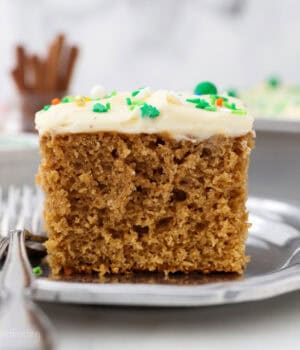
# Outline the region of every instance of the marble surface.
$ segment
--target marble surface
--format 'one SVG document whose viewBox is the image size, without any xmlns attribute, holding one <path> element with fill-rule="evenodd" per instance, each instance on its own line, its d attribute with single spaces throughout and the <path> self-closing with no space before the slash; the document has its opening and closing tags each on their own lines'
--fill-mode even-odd
<svg viewBox="0 0 300 350">
<path fill-rule="evenodd" d="M 300 2 L 296 0 L 275 1 L 271 0 L 187 0 L 183 1 L 165 0 L 156 1 L 142 0 L 76 0 L 45 0 L 37 2 L 36 0 L 0 0 L 0 27 L 2 35 L 0 43 L 0 99 L 12 94 L 15 90 L 8 73 L 13 63 L 13 47 L 18 42 L 23 42 L 32 52 L 44 52 L 49 42 L 57 32 L 64 31 L 72 42 L 79 44 L 82 49 L 79 63 L 73 83 L 73 93 L 87 93 L 92 85 L 99 82 L 111 89 L 124 89 L 147 85 L 157 88 L 169 88 L 179 90 L 192 89 L 198 81 L 209 79 L 224 87 L 252 85 L 272 74 L 278 74 L 289 82 L 299 83 L 298 71 L 300 48 L 298 43 Z"/>
<path fill-rule="evenodd" d="M 300 337 L 299 333 L 300 321 L 299 305 L 300 291 L 288 295 L 255 303 L 188 309 L 170 309 L 120 308 L 62 305 L 40 304 L 56 326 L 59 341 L 58 350 L 96 349 L 149 350 L 158 349 L 171 350 L 191 349 L 230 350 L 295 349 L 299 347 Z"/>
</svg>

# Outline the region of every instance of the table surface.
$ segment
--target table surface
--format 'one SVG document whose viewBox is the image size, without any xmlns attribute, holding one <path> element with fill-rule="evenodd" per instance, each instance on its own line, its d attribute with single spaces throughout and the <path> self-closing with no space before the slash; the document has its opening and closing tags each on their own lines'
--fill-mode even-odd
<svg viewBox="0 0 300 350">
<path fill-rule="evenodd" d="M 65 305 L 61 304 L 39 303 L 53 322 L 57 330 L 58 340 L 58 349 L 68 350 L 87 349 L 119 349 L 125 350 L 144 349 L 173 349 L 231 349 L 255 350 L 266 349 L 298 349 L 300 342 L 300 292 L 295 292 L 283 296 L 259 302 L 220 306 L 182 309 L 151 308 L 125 308 Z"/>
</svg>

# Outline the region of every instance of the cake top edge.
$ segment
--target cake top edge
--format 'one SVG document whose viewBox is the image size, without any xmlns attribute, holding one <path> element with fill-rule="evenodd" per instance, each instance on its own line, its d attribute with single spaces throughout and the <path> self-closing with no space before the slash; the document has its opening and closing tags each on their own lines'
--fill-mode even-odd
<svg viewBox="0 0 300 350">
<path fill-rule="evenodd" d="M 67 96 L 61 99 L 53 99 L 51 104 L 44 106 L 42 110 L 36 113 L 35 121 L 37 129 L 40 135 L 47 133 L 55 134 L 106 131 L 114 131 L 128 133 L 149 133 L 166 132 L 177 137 L 183 137 L 189 135 L 193 137 L 204 138 L 217 134 L 224 134 L 230 136 L 240 136 L 252 130 L 253 124 L 253 118 L 248 112 L 241 100 L 224 94 L 213 93 L 202 95 L 197 95 L 185 92 L 177 92 L 166 90 L 158 90 L 153 92 L 148 86 L 128 92 L 119 92 L 113 91 L 108 94 L 102 86 L 94 86 L 89 96 Z"/>
</svg>

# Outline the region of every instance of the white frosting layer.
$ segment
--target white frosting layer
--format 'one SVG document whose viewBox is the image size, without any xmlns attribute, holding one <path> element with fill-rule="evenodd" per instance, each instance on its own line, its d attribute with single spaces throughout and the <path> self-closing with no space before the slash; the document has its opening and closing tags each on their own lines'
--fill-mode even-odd
<svg viewBox="0 0 300 350">
<path fill-rule="evenodd" d="M 253 124 L 253 117 L 247 113 L 245 115 L 233 114 L 230 109 L 218 106 L 217 111 L 210 111 L 200 108 L 196 108 L 194 103 L 185 101 L 188 98 L 200 98 L 210 102 L 210 96 L 197 96 L 184 93 L 178 94 L 164 90 L 160 90 L 153 93 L 146 89 L 145 93 L 140 92 L 138 96 L 134 97 L 128 92 L 119 93 L 115 96 L 97 101 L 91 101 L 87 102 L 82 106 L 77 105 L 76 102 L 64 103 L 51 106 L 47 111 L 43 110 L 36 113 L 36 127 L 40 135 L 47 133 L 54 134 L 81 133 L 86 132 L 109 131 L 113 131 L 125 133 L 157 133 L 166 132 L 176 138 L 193 138 L 204 139 L 216 134 L 223 134 L 229 136 L 238 136 L 243 135 L 252 130 Z M 133 100 L 141 100 L 159 109 L 160 114 L 157 118 L 142 117 L 140 108 L 136 107 L 132 112 L 126 102 L 127 96 Z M 98 102 L 104 105 L 109 101 L 111 108 L 108 112 L 100 113 L 93 112 L 93 105 Z M 244 109 L 244 106 L 239 99 L 229 98 L 229 103 L 235 103 L 237 108 Z"/>
</svg>

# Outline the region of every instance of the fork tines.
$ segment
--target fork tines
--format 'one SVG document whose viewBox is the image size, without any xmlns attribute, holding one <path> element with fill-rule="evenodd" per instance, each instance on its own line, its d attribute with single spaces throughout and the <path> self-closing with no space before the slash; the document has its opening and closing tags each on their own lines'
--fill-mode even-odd
<svg viewBox="0 0 300 350">
<path fill-rule="evenodd" d="M 0 234 L 3 238 L 8 235 L 9 230 L 16 229 L 26 229 L 33 233 L 41 233 L 42 225 L 42 206 L 43 196 L 39 188 L 26 185 L 20 186 L 10 185 L 6 191 L 0 186 Z"/>
</svg>

